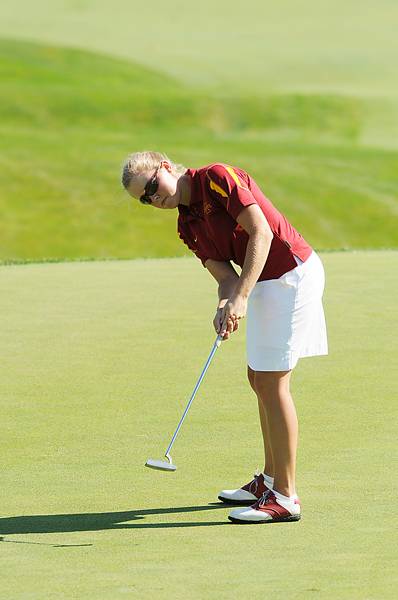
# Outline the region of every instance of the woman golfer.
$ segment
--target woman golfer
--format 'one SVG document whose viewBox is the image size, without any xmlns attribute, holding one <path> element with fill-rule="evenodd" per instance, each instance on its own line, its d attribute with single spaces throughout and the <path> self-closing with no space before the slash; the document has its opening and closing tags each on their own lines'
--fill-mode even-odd
<svg viewBox="0 0 398 600">
<path fill-rule="evenodd" d="M 139 152 L 129 156 L 123 168 L 122 183 L 131 196 L 139 198 L 142 203 L 160 209 L 178 209 L 178 234 L 217 281 L 219 299 L 213 323 L 217 333 L 227 339 L 238 329 L 239 320 L 247 316 L 247 357 L 249 382 L 258 399 L 259 411 L 265 454 L 264 472 L 254 476 L 253 480 L 237 489 L 221 491 L 218 497 L 222 502 L 241 506 L 230 513 L 229 519 L 234 522 L 263 523 L 300 520 L 301 511 L 300 502 L 296 494 L 295 477 L 298 423 L 290 388 L 291 373 L 299 358 L 327 354 L 327 337 L 322 301 L 324 274 L 322 263 L 311 247 L 264 195 L 250 175 L 243 170 L 223 163 L 216 163 L 197 169 L 189 169 L 173 163 L 165 154 L 154 152 Z M 242 268 L 240 275 L 235 271 L 232 262 Z"/>
</svg>

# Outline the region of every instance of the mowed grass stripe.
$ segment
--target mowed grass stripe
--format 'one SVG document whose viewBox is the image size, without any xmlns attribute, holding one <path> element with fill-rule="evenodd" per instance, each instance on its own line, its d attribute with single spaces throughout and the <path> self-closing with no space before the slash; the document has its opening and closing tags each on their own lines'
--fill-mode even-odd
<svg viewBox="0 0 398 600">
<path fill-rule="evenodd" d="M 395 312 L 397 252 L 322 253 L 327 275 L 325 302 L 330 344 L 330 357 L 301 360 L 292 381 L 301 424 L 298 489 L 304 509 L 301 523 L 264 527 L 235 527 L 226 523 L 227 509 L 214 506 L 218 490 L 245 481 L 262 461 L 256 402 L 245 380 L 244 328 L 221 348 L 208 373 L 172 452 L 179 470 L 174 474 L 163 474 L 143 468 L 147 457 L 161 458 L 214 340 L 211 322 L 216 301 L 216 285 L 194 258 L 9 266 L 0 268 L 3 293 L 0 299 L 2 375 L 0 379 L 2 459 L 2 511 L 0 533 L 8 543 L 2 542 L 3 593 L 10 597 L 77 597 L 109 600 L 127 595 L 141 597 L 149 590 L 160 598 L 207 598 L 268 594 L 303 600 L 314 594 L 320 598 L 394 598 L 396 586 L 396 555 L 391 522 L 391 499 L 396 493 L 390 471 L 395 440 L 392 372 L 398 344 L 392 326 Z"/>
</svg>

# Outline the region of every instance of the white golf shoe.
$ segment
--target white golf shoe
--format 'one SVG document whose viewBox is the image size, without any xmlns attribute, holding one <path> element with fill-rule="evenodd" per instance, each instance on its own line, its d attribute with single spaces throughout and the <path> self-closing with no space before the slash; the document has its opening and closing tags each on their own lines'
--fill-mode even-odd
<svg viewBox="0 0 398 600">
<path fill-rule="evenodd" d="M 228 504 L 251 505 L 262 497 L 265 492 L 270 491 L 264 481 L 264 477 L 262 473 L 258 474 L 255 474 L 253 479 L 248 483 L 238 489 L 227 490 L 223 490 L 218 494 L 218 499 Z"/>
<path fill-rule="evenodd" d="M 301 511 L 299 499 L 296 497 L 288 509 L 281 505 L 273 493 L 268 491 L 254 504 L 247 508 L 234 509 L 227 518 L 234 523 L 262 523 L 281 522 L 298 521 L 301 517 Z"/>
</svg>

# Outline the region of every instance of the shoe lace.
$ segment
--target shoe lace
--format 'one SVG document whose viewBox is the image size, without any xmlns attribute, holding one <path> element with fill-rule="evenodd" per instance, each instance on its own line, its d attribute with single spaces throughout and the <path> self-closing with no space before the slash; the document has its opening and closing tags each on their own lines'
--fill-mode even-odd
<svg viewBox="0 0 398 600">
<path fill-rule="evenodd" d="M 273 503 L 273 497 L 272 491 L 267 489 L 258 501 L 258 505 L 259 507 L 261 506 L 262 507 L 268 504 Z"/>
<path fill-rule="evenodd" d="M 249 487 L 249 491 L 255 495 L 257 491 L 258 487 L 258 479 L 261 474 L 261 473 L 256 471 L 253 476 L 253 480 L 250 482 Z"/>
</svg>

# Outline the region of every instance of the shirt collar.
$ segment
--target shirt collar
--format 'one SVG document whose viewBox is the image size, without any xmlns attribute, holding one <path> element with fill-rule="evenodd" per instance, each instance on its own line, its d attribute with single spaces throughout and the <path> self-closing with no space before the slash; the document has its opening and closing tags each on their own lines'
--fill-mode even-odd
<svg viewBox="0 0 398 600">
<path fill-rule="evenodd" d="M 191 187 L 190 202 L 189 207 L 179 203 L 178 208 L 179 214 L 183 221 L 187 222 L 198 219 L 203 217 L 203 201 L 200 193 L 197 189 L 198 177 L 198 169 L 188 169 L 184 174 L 189 176 L 190 180 Z"/>
</svg>

